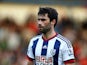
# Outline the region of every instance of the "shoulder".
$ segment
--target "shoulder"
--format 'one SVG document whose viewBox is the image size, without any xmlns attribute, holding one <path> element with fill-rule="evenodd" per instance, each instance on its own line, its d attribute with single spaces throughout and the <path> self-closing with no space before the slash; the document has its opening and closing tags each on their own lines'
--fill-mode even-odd
<svg viewBox="0 0 87 65">
<path fill-rule="evenodd" d="M 41 35 L 36 35 L 38 36 L 34 36 L 34 37 L 30 39 L 30 41 L 34 41 L 41 38 L 43 36 Z"/>
<path fill-rule="evenodd" d="M 62 46 L 72 47 L 71 42 L 65 37 L 60 34 L 59 35 L 58 33 L 57 38 L 61 43 Z"/>
<path fill-rule="evenodd" d="M 64 42 L 69 43 L 70 41 L 65 37 L 60 34 L 59 35 L 58 33 L 57 38 Z"/>
<path fill-rule="evenodd" d="M 38 36 L 34 36 L 34 37 L 30 39 L 29 44 L 31 46 L 35 43 L 33 42 L 37 43 L 38 41 L 42 36 L 43 35 L 36 35 Z"/>
</svg>

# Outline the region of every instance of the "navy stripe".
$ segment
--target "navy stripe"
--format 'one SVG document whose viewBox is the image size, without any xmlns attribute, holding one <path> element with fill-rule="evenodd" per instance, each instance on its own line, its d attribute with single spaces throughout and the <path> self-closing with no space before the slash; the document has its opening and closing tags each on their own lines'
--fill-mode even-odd
<svg viewBox="0 0 87 65">
<path fill-rule="evenodd" d="M 32 48 L 34 56 L 35 56 L 35 51 L 38 40 L 37 38 L 34 42 L 33 40 L 33 44 Z"/>
<path fill-rule="evenodd" d="M 47 53 L 48 41 L 44 41 L 43 43 L 41 55 L 46 55 Z"/>
<path fill-rule="evenodd" d="M 54 65 L 58 65 L 58 57 L 59 53 L 60 41 L 56 40 L 54 47 L 55 51 L 56 49 L 56 53 L 53 57 L 54 61 L 53 60 L 54 64 Z"/>
</svg>

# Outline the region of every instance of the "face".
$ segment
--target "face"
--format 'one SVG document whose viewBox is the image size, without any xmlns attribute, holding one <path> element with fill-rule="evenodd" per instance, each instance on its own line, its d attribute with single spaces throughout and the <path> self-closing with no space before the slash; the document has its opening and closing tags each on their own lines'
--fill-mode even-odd
<svg viewBox="0 0 87 65">
<path fill-rule="evenodd" d="M 45 34 L 50 31 L 51 27 L 51 23 L 49 18 L 48 15 L 49 14 L 44 14 L 46 15 L 38 15 L 38 21 L 37 19 L 38 27 L 40 32 Z"/>
</svg>

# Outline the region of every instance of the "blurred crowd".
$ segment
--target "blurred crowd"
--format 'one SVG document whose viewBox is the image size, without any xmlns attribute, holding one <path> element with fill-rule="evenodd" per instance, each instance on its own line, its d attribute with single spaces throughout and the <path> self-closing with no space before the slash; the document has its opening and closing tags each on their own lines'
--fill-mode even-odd
<svg viewBox="0 0 87 65">
<path fill-rule="evenodd" d="M 0 20 L 0 65 L 26 65 L 27 64 L 26 59 L 26 54 L 28 43 L 30 39 L 31 38 L 36 35 L 37 35 L 38 31 L 36 23 L 36 20 L 34 15 L 30 15 L 26 20 L 26 23 L 23 25 L 18 25 L 16 24 L 14 19 L 10 18 L 8 18 L 8 17 L 2 20 Z"/>
<path fill-rule="evenodd" d="M 18 25 L 16 24 L 14 19 L 10 18 L 7 17 L 1 20 L 0 21 L 0 65 L 27 65 L 26 57 L 27 47 L 30 39 L 34 36 L 38 35 L 39 33 L 36 22 L 36 18 L 35 15 L 29 15 L 29 17 L 27 17 L 25 22 L 24 25 Z M 57 24 L 56 28 L 55 29 L 56 31 L 64 36 L 70 40 L 73 46 L 76 60 L 76 65 L 87 65 L 87 49 L 86 51 L 87 47 L 87 20 L 85 20 L 82 22 L 76 22 L 72 19 L 68 17 L 63 17 Z"/>
<path fill-rule="evenodd" d="M 76 65 L 87 65 L 87 20 L 85 20 L 81 22 L 77 22 L 70 18 L 66 17 L 62 18 L 60 23 L 58 23 L 58 25 L 56 29 L 58 29 L 60 34 L 61 34 L 70 40 L 72 44 L 74 51 L 74 53 L 76 61 Z"/>
</svg>

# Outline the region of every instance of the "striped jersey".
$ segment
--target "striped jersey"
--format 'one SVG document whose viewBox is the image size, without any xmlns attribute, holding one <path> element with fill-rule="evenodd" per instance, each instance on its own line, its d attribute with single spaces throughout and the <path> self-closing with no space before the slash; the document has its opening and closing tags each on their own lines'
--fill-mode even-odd
<svg viewBox="0 0 87 65">
<path fill-rule="evenodd" d="M 62 36 L 63 35 L 57 34 L 48 40 L 43 39 L 43 36 L 41 35 L 39 35 L 31 39 L 28 47 L 27 56 L 32 59 L 34 60 L 35 64 L 36 65 L 64 65 L 64 62 L 69 60 L 74 59 L 74 55 L 72 46 L 69 40 Z"/>
</svg>

